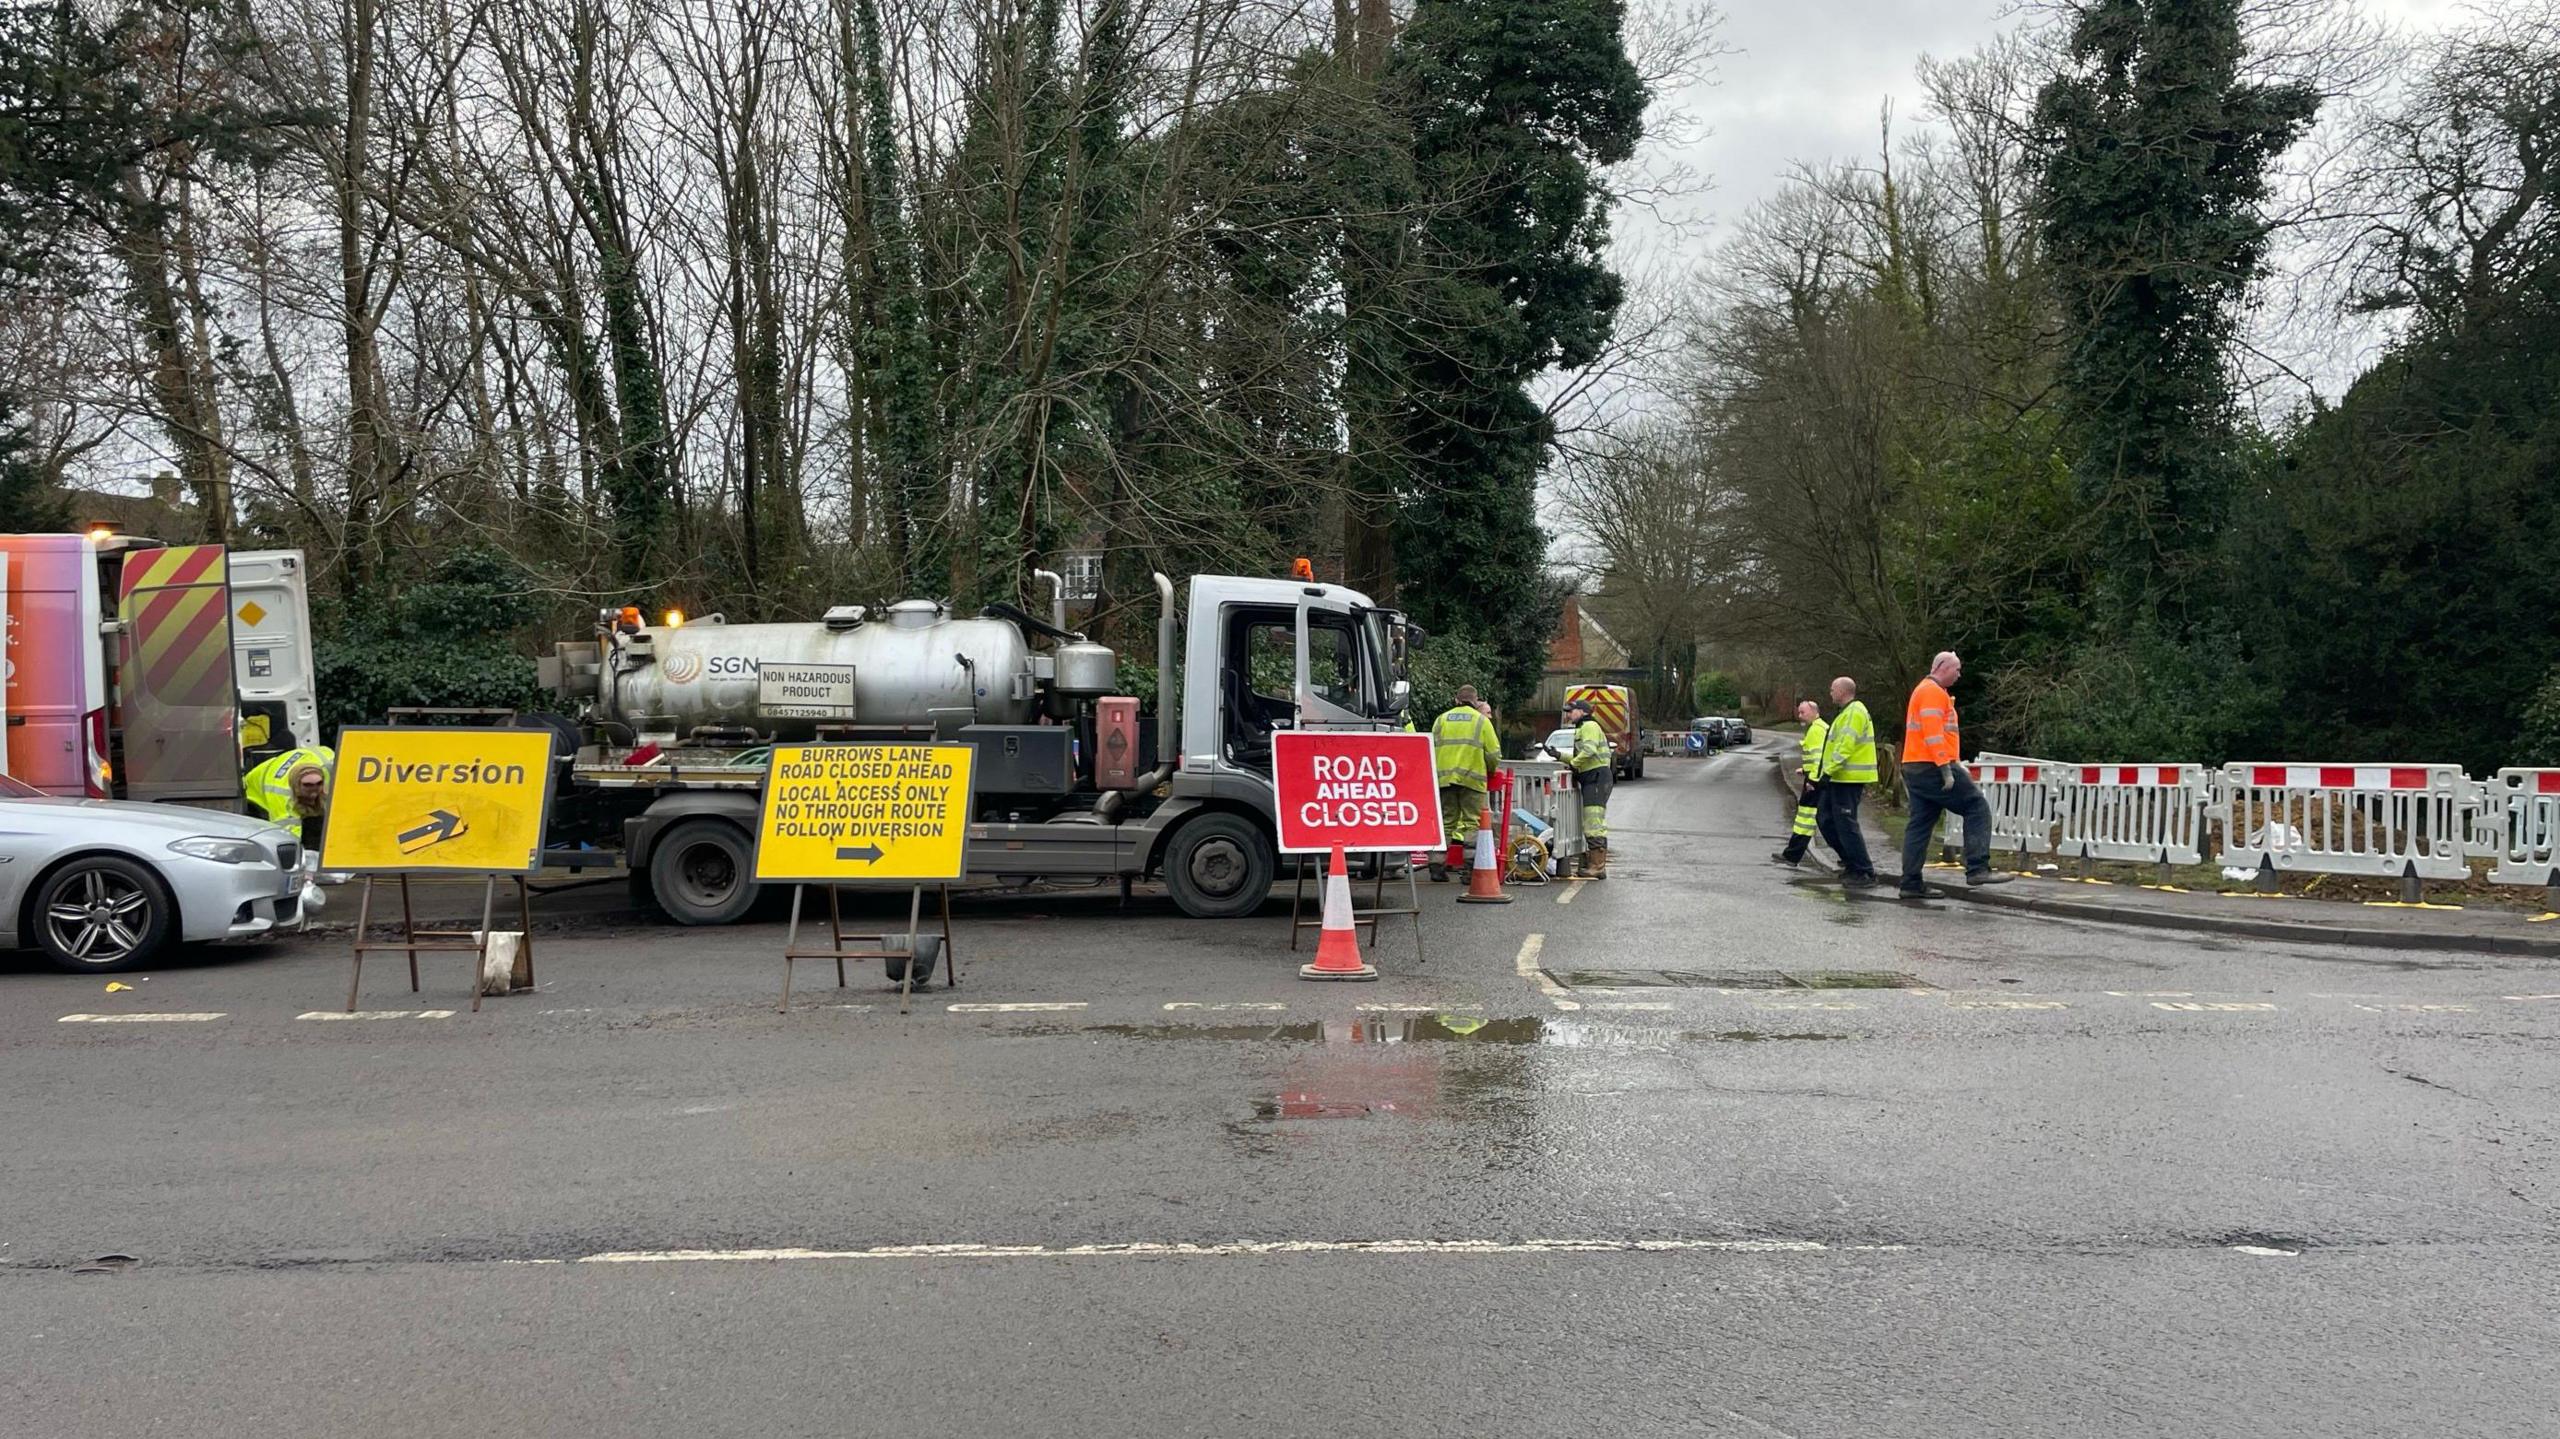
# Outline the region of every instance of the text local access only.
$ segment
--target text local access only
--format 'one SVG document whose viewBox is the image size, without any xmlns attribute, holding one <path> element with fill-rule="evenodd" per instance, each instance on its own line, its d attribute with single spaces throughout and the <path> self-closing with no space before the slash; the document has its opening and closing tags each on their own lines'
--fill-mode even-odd
<svg viewBox="0 0 2560 1439">
<path fill-rule="evenodd" d="M 1317 782 L 1315 796 L 1300 806 L 1300 821 L 1309 827 L 1323 829 L 1417 824 L 1420 810 L 1414 802 L 1396 798 L 1394 781 L 1399 768 L 1392 758 L 1364 755 L 1326 756 L 1313 756 L 1313 770 Z"/>
</svg>

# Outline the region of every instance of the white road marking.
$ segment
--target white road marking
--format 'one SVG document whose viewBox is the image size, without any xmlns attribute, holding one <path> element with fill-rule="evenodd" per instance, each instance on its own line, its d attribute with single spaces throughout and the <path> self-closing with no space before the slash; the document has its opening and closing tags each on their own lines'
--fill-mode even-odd
<svg viewBox="0 0 2560 1439">
<path fill-rule="evenodd" d="M 2546 993 L 2541 994 L 2507 995 L 2501 998 L 2511 1002 L 2530 1002 L 2560 1000 L 2560 993 Z"/>
<path fill-rule="evenodd" d="M 1580 878 L 1576 878 L 1567 881 L 1557 900 L 1558 905 L 1571 904 L 1579 894 L 1586 881 Z"/>
<path fill-rule="evenodd" d="M 2119 991 L 2109 990 L 2102 992 L 2112 997 L 2167 998 L 2193 998 L 2193 991 Z"/>
<path fill-rule="evenodd" d="M 204 1022 L 218 1020 L 227 1016 L 222 1012 L 158 1012 L 152 1013 L 95 1014 L 77 1013 L 61 1016 L 58 1022 L 67 1023 L 145 1023 L 168 1022 Z"/>
<path fill-rule="evenodd" d="M 1238 1002 L 1232 1003 L 1168 1002 L 1161 1007 L 1165 1011 L 1260 1011 L 1271 1012 L 1284 1011 L 1287 1005 L 1282 1002 Z"/>
<path fill-rule="evenodd" d="M 2278 1006 L 2272 1003 L 2250 1002 L 2166 1002 L 2154 1001 L 2151 1007 L 2159 1010 L 2177 1012 L 2261 1012 L 2277 1010 Z"/>
<path fill-rule="evenodd" d="M 1970 1010 L 2046 1011 L 2069 1009 L 2066 1002 L 2043 1000 L 2009 999 L 1993 999 L 1989 1000 L 1961 1000 L 1953 1002 L 1953 1007 Z"/>
<path fill-rule="evenodd" d="M 1372 1254 L 1464 1257 L 1511 1255 L 1631 1253 L 1813 1254 L 1906 1252 L 1909 1245 L 1832 1245 L 1810 1240 L 1742 1239 L 1571 1239 L 1481 1240 L 1383 1239 L 1379 1240 L 1292 1240 L 1210 1243 L 1140 1241 L 1075 1245 L 949 1243 L 834 1250 L 789 1247 L 721 1250 L 616 1251 L 584 1255 L 573 1262 L 585 1264 L 887 1260 L 1133 1258 L 1197 1258 L 1340 1254 Z"/>
<path fill-rule="evenodd" d="M 313 1021 L 386 1020 L 409 1019 L 449 1019 L 457 1012 L 450 1010 L 424 1010 L 418 1011 L 392 1010 L 388 1011 L 357 1011 L 353 1012 L 325 1011 L 306 1012 L 296 1016 L 297 1020 Z"/>
<path fill-rule="evenodd" d="M 1673 1004 L 1665 1002 L 1640 1002 L 1618 1001 L 1596 1003 L 1589 1007 L 1596 1010 L 1609 1011 L 1669 1011 L 1675 1008 Z"/>
<path fill-rule="evenodd" d="M 1580 1010 L 1581 1004 L 1568 996 L 1569 992 L 1538 966 L 1545 938 L 1542 933 L 1532 933 L 1525 938 L 1515 958 L 1516 972 L 1535 987 L 1561 1010 Z"/>
<path fill-rule="evenodd" d="M 2300 1251 L 2273 1247 L 2250 1245 L 2234 1245 L 2229 1247 L 2233 1252 L 2245 1255 L 2264 1257 L 2298 1257 Z"/>
<path fill-rule="evenodd" d="M 1857 1002 L 1838 1000 L 1797 1001 L 1764 1001 L 1754 1001 L 1753 1008 L 1765 1010 L 1782 1010 L 1845 1011 L 1862 1009 L 1868 1007 Z"/>
<path fill-rule="evenodd" d="M 1010 1003 L 954 1003 L 946 1006 L 947 1012 L 956 1014 L 981 1013 L 1048 1012 L 1081 1010 L 1088 1007 L 1088 1002 L 1014 1002 Z"/>
<path fill-rule="evenodd" d="M 2459 1004 L 2414 1003 L 2391 1003 L 2375 1004 L 2351 1001 L 2351 1006 L 2361 1011 L 2375 1013 L 2398 1012 L 2433 1013 L 2474 1013 L 2474 1006 Z"/>
</svg>

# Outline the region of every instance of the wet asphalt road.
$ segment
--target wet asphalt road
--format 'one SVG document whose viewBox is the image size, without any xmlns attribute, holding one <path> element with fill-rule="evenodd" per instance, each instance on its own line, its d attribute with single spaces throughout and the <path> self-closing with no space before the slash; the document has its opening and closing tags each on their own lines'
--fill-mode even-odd
<svg viewBox="0 0 2560 1439">
<path fill-rule="evenodd" d="M 0 1434 L 1229 1435 L 2553 1435 L 2555 1308 L 2560 975 L 2528 962 L 2279 948 L 1842 896 L 1766 864 L 1783 819 L 1761 755 L 1667 762 L 1617 794 L 1618 877 L 1471 908 L 1426 885 L 1428 963 L 1390 926 L 1369 987 L 1298 982 L 1283 918 L 1214 925 L 1082 894 L 972 903 L 960 916 L 964 982 L 900 1016 L 872 970 L 841 993 L 805 964 L 795 1011 L 777 1015 L 780 931 L 565 930 L 539 939 L 540 990 L 441 1018 L 464 1004 L 459 958 L 428 955 L 422 996 L 376 958 L 364 1001 L 401 1017 L 319 1020 L 344 1000 L 343 942 L 190 958 L 117 995 L 11 963 L 0 984 Z M 1910 976 L 1912 989 L 1755 988 L 1821 970 Z M 160 1022 L 62 1022 L 72 1014 L 218 1015 Z"/>
</svg>

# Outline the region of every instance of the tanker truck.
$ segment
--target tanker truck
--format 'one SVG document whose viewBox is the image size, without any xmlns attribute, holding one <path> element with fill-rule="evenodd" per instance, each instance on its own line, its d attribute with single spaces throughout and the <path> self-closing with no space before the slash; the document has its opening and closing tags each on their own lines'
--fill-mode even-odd
<svg viewBox="0 0 2560 1439">
<path fill-rule="evenodd" d="M 1295 579 L 1195 576 L 1178 604 L 1175 583 L 1158 573 L 1157 690 L 1152 716 L 1118 685 L 1116 652 L 1067 627 L 1059 578 L 1048 571 L 1049 619 L 1001 604 L 962 618 L 934 599 L 833 608 L 813 622 L 728 624 L 716 616 L 651 624 L 634 608 L 602 611 L 592 638 L 556 645 L 541 674 L 569 712 L 559 723 L 566 772 L 555 798 L 549 844 L 553 861 L 591 865 L 617 850 L 638 898 L 681 924 L 725 924 L 745 915 L 758 894 L 750 866 L 770 746 L 798 742 L 950 742 L 975 746 L 976 792 L 964 850 L 972 877 L 1110 884 L 1160 877 L 1183 912 L 1198 917 L 1244 916 L 1264 902 L 1278 867 L 1270 737 L 1278 728 L 1401 729 L 1411 694 L 1406 658 L 1420 632 L 1355 591 L 1315 581 L 1302 560 Z"/>
</svg>

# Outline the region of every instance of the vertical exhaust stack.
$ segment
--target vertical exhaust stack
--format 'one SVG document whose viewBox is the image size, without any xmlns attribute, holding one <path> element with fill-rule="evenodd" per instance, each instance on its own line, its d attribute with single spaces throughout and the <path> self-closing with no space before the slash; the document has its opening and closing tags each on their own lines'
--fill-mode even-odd
<svg viewBox="0 0 2560 1439">
<path fill-rule="evenodd" d="M 1063 589 L 1063 578 L 1061 574 L 1051 570 L 1035 568 L 1032 572 L 1034 580 L 1046 580 L 1049 586 L 1050 622 L 1054 629 L 1066 630 L 1066 599 Z"/>
<path fill-rule="evenodd" d="M 1159 765 L 1137 777 L 1130 791 L 1108 791 L 1100 797 L 1095 812 L 1106 821 L 1117 822 L 1127 794 L 1151 791 L 1171 778 L 1180 753 L 1180 723 L 1175 663 L 1176 635 L 1174 584 L 1166 575 L 1158 571 L 1151 575 L 1160 603 L 1157 654 Z"/>
</svg>

